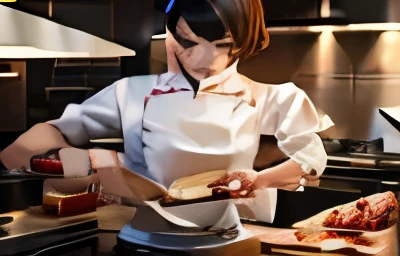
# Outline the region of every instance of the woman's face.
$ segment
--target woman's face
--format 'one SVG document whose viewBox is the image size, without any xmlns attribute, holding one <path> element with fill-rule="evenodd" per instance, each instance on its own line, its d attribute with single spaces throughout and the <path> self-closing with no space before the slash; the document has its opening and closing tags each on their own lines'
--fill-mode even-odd
<svg viewBox="0 0 400 256">
<path fill-rule="evenodd" d="M 176 26 L 175 38 L 167 28 L 167 35 L 166 44 L 167 50 L 169 71 L 179 73 L 180 71 L 176 58 L 178 58 L 185 70 L 194 78 L 200 81 L 210 76 L 215 75 L 223 71 L 227 66 L 229 60 L 228 56 L 230 49 L 231 38 L 228 36 L 223 39 L 211 42 L 193 33 L 189 26 L 184 19 L 180 17 Z"/>
</svg>

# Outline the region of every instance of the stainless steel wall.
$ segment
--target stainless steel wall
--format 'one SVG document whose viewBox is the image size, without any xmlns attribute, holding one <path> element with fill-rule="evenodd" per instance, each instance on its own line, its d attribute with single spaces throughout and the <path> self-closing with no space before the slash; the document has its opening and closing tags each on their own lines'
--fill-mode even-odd
<svg viewBox="0 0 400 256">
<path fill-rule="evenodd" d="M 304 89 L 317 107 L 331 116 L 336 125 L 325 136 L 337 138 L 372 139 L 376 136 L 372 132 L 373 123 L 377 108 L 384 107 L 400 106 L 400 31 L 332 31 L 326 26 L 313 42 L 299 40 L 302 35 L 287 35 L 294 39 L 290 45 L 285 45 L 280 36 L 272 36 L 271 47 L 254 60 L 247 62 L 242 69 L 243 73 L 259 81 L 270 83 L 279 83 L 287 81 L 291 81 L 301 88 Z M 306 46 L 312 45 L 308 52 Z"/>
<path fill-rule="evenodd" d="M 292 29 L 271 29 L 271 45 L 258 56 L 247 61 L 239 66 L 239 71 L 254 80 L 266 83 L 278 84 L 291 81 L 306 92 L 319 110 L 328 114 L 337 125 L 322 135 L 333 138 L 372 139 L 376 136 L 372 132 L 374 117 L 377 109 L 381 107 L 390 107 L 400 105 L 400 27 L 387 26 L 383 28 L 378 26 L 373 29 L 364 27 L 327 27 Z M 157 74 L 165 69 L 165 51 L 162 41 L 158 40 L 153 42 L 152 56 L 153 60 L 152 71 Z M 386 31 L 389 27 L 393 31 Z"/>
</svg>

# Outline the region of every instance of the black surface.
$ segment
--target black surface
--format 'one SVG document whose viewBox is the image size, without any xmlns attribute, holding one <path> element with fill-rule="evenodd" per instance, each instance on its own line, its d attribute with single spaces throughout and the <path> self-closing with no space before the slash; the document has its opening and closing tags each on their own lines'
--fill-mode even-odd
<svg viewBox="0 0 400 256">
<path fill-rule="evenodd" d="M 323 139 L 323 144 L 326 151 L 329 155 L 339 153 L 349 154 L 353 153 L 376 154 L 381 154 L 384 150 L 384 142 L 382 138 L 379 138 L 374 140 L 362 140 L 340 139 Z M 400 154 L 399 157 L 400 159 Z"/>
<path fill-rule="evenodd" d="M 3 225 L 11 223 L 14 219 L 14 218 L 10 216 L 11 217 L 5 216 L 7 217 L 0 217 L 0 226 Z"/>
<path fill-rule="evenodd" d="M 379 109 L 379 113 L 395 128 L 400 132 L 400 122 L 391 116 L 381 109 Z"/>
<path fill-rule="evenodd" d="M 278 190 L 278 200 L 275 218 L 272 226 L 280 228 L 288 228 L 296 222 L 306 219 L 324 210 L 331 208 L 335 206 L 354 201 L 360 198 L 360 194 L 349 192 L 328 190 L 318 189 L 320 188 L 307 187 L 304 192 L 295 192 L 280 190 Z"/>
<path fill-rule="evenodd" d="M 102 256 L 98 252 L 98 246 L 99 240 L 97 236 L 90 236 L 88 237 L 84 237 L 78 240 L 66 241 L 56 245 L 53 247 L 46 247 L 39 251 L 24 252 L 19 254 L 15 254 L 15 256 L 25 256 L 28 254 L 36 256 Z"/>
<path fill-rule="evenodd" d="M 288 19 L 270 20 L 266 20 L 266 26 L 269 27 L 277 27 L 296 26 L 309 26 L 330 25 L 347 25 L 352 23 L 352 22 L 346 19 L 340 18 L 306 18 L 304 19 Z"/>
<path fill-rule="evenodd" d="M 260 241 L 255 239 L 248 239 L 236 241 L 229 243 L 220 243 L 221 238 L 206 236 L 202 242 L 205 245 L 199 245 L 195 246 L 193 240 L 187 244 L 183 241 L 180 248 L 170 249 L 162 249 L 149 246 L 145 246 L 126 241 L 119 238 L 117 238 L 117 244 L 114 248 L 115 254 L 118 256 L 138 255 L 173 256 L 201 256 L 205 255 L 210 256 L 219 256 L 223 255 L 242 256 L 242 253 L 248 250 L 253 250 L 260 246 Z M 188 239 L 189 241 L 194 238 L 188 235 L 184 240 Z M 192 246 L 187 245 L 192 243 Z"/>
<path fill-rule="evenodd" d="M 6 178 L 0 176 L 0 213 L 5 213 L 13 211 L 22 210 L 26 209 L 31 206 L 36 206 L 42 204 L 43 192 L 43 186 L 44 178 Z"/>
<path fill-rule="evenodd" d="M 329 166 L 324 170 L 324 175 L 334 176 L 359 177 L 363 178 L 374 179 L 382 181 L 391 181 L 396 182 L 400 181 L 400 169 L 379 169 L 357 168 L 344 168 Z M 394 185 L 394 187 L 398 189 L 399 185 Z"/>
<path fill-rule="evenodd" d="M 178 251 L 170 250 L 168 251 L 155 248 L 153 248 L 145 246 L 137 245 L 130 243 L 118 238 L 117 240 L 118 242 L 114 249 L 115 251 L 115 255 L 120 256 L 143 256 L 147 255 L 156 256 L 170 256 L 174 255 L 179 256 L 185 256 L 190 254 L 184 251 Z"/>
<path fill-rule="evenodd" d="M 18 256 L 35 254 L 35 255 L 61 255 L 63 254 L 58 254 L 48 251 L 53 247 L 58 247 L 63 244 L 65 247 L 62 251 L 69 252 L 73 251 L 75 246 L 68 246 L 80 240 L 96 234 L 97 232 L 98 224 L 97 220 L 90 220 L 85 222 L 62 227 L 36 233 L 26 234 L 22 234 L 12 237 L 4 236 L 0 238 L 0 256 L 10 255 L 14 255 Z M 41 254 L 37 254 L 36 253 L 43 251 Z"/>
<path fill-rule="evenodd" d="M 0 132 L 0 151 L 1 151 L 7 147 L 17 139 L 22 133 L 22 131 L 18 131 L 20 132 Z"/>
<path fill-rule="evenodd" d="M 0 159 L 0 175 L 7 173 L 7 169 L 3 163 L 2 163 Z"/>
<path fill-rule="evenodd" d="M 95 94 L 91 91 L 75 90 L 64 90 L 60 91 L 50 91 L 49 94 L 49 119 L 51 120 L 60 118 L 64 111 L 67 106 L 74 103 L 76 104 L 80 104 L 84 101 L 89 98 Z"/>
</svg>

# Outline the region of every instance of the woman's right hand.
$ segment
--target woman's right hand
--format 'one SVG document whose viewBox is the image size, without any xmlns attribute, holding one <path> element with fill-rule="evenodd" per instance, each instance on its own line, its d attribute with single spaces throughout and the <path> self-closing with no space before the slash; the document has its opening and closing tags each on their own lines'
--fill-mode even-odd
<svg viewBox="0 0 400 256">
<path fill-rule="evenodd" d="M 212 188 L 213 196 L 220 197 L 220 196 L 229 194 L 229 198 L 244 198 L 255 197 L 254 193 L 255 187 L 255 183 L 257 179 L 258 175 L 256 171 L 252 170 L 245 170 L 241 171 L 237 171 L 226 174 L 225 176 L 214 182 L 207 185 L 210 188 Z"/>
</svg>

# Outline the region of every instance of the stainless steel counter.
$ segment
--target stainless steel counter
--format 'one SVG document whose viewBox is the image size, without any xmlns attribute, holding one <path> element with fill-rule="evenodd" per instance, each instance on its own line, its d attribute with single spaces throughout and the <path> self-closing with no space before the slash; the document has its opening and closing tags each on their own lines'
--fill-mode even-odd
<svg viewBox="0 0 400 256">
<path fill-rule="evenodd" d="M 2 226 L 3 233 L 0 237 L 0 255 L 26 255 L 27 251 L 31 253 L 46 250 L 53 247 L 70 243 L 91 238 L 91 240 L 96 239 L 99 232 L 117 233 L 122 227 L 122 226 L 130 221 L 134 214 L 134 208 L 125 206 L 111 205 L 112 206 L 101 207 L 95 212 L 76 216 L 61 218 L 44 214 L 41 207 L 32 207 L 23 211 L 18 211 L 0 215 L 0 217 L 10 216 L 14 218 L 13 222 Z"/>
</svg>

